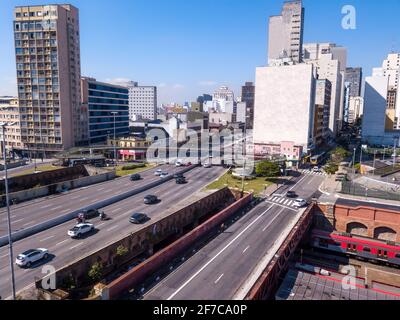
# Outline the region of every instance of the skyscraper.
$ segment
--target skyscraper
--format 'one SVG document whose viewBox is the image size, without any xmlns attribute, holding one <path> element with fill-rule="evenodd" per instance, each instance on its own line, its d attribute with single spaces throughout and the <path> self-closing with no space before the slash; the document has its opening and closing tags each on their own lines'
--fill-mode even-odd
<svg viewBox="0 0 400 320">
<path fill-rule="evenodd" d="M 362 74 L 362 68 L 354 68 L 348 67 L 350 68 L 346 68 L 345 79 L 345 83 L 349 83 L 350 85 L 350 97 L 360 97 L 361 95 Z"/>
<path fill-rule="evenodd" d="M 300 63 L 302 59 L 303 32 L 304 28 L 304 10 L 301 0 L 295 1 L 288 1 L 284 3 L 281 15 L 275 16 L 271 16 L 269 19 L 268 55 L 268 64 L 270 65 L 274 64 L 277 60 L 287 59 L 295 63 Z"/>
<path fill-rule="evenodd" d="M 137 82 L 130 82 L 127 86 L 129 90 L 129 116 L 131 120 L 145 119 L 149 120 L 153 120 L 157 119 L 157 87 L 153 86 L 139 86 Z"/>
<path fill-rule="evenodd" d="M 86 111 L 82 109 L 80 101 L 80 43 L 79 18 L 78 9 L 70 5 L 40 5 L 32 6 L 15 7 L 15 13 L 14 30 L 15 44 L 19 106 L 21 130 L 21 141 L 28 149 L 48 153 L 57 152 L 79 144 L 87 139 L 87 128 L 84 124 Z"/>
<path fill-rule="evenodd" d="M 241 100 L 246 103 L 246 126 L 249 130 L 253 128 L 254 118 L 254 109 L 255 91 L 255 87 L 253 82 L 246 82 L 244 86 L 242 86 L 241 95 Z"/>
</svg>

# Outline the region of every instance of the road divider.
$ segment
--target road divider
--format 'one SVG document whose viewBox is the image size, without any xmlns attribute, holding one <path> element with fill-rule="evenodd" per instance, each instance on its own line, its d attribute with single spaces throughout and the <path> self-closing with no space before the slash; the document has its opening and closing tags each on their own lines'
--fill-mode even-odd
<svg viewBox="0 0 400 320">
<path fill-rule="evenodd" d="M 52 219 L 24 229 L 16 231 L 12 233 L 12 240 L 17 241 L 38 233 L 54 227 L 76 218 L 78 214 L 85 210 L 89 210 L 93 209 L 97 210 L 121 201 L 125 199 L 148 190 L 158 186 L 173 179 L 173 174 L 172 174 L 163 179 L 157 180 L 139 188 L 122 193 L 111 197 L 111 198 L 100 201 L 98 203 L 83 207 L 73 211 Z M 7 245 L 9 242 L 8 236 L 6 235 L 0 237 L 0 247 Z M 181 170 L 177 172 L 183 174 L 190 171 L 198 165 L 192 165 Z"/>
</svg>

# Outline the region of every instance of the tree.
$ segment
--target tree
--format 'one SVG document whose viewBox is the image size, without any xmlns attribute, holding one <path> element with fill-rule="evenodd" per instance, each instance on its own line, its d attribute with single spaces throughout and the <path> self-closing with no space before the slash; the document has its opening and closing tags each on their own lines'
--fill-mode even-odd
<svg viewBox="0 0 400 320">
<path fill-rule="evenodd" d="M 258 163 L 256 167 L 256 173 L 258 176 L 267 177 L 275 177 L 280 175 L 280 168 L 278 163 L 267 161 L 262 161 Z"/>
<path fill-rule="evenodd" d="M 332 151 L 331 154 L 331 159 L 334 163 L 338 164 L 351 155 L 351 153 L 345 149 L 341 147 L 338 147 Z"/>
<path fill-rule="evenodd" d="M 126 255 L 127 254 L 129 250 L 125 247 L 123 245 L 119 245 L 121 246 L 118 246 L 116 252 L 117 256 L 120 256 L 121 257 Z"/>
<path fill-rule="evenodd" d="M 103 276 L 103 267 L 101 263 L 99 262 L 97 262 L 93 264 L 88 274 L 91 279 L 96 282 L 97 281 L 101 280 Z"/>
</svg>

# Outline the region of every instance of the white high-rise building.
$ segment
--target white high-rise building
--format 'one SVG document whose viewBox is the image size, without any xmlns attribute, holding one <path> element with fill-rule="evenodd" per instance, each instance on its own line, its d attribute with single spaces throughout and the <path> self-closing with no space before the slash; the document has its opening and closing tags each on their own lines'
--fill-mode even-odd
<svg viewBox="0 0 400 320">
<path fill-rule="evenodd" d="M 312 43 L 310 44 L 304 44 L 303 58 L 306 63 L 311 63 L 316 67 L 317 77 L 319 79 L 326 79 L 330 81 L 332 85 L 331 104 L 330 111 L 329 128 L 333 137 L 335 137 L 340 129 L 343 120 L 344 110 L 344 106 L 345 82 L 344 84 L 347 60 L 347 49 L 331 43 Z"/>
<path fill-rule="evenodd" d="M 268 55 L 268 65 L 276 65 L 278 61 L 283 59 L 293 63 L 300 63 L 302 60 L 301 53 L 302 55 L 303 34 L 304 24 L 304 9 L 302 6 L 302 1 L 285 1 L 281 14 L 277 16 L 272 16 L 269 18 Z"/>
<path fill-rule="evenodd" d="M 315 89 L 314 65 L 310 64 L 296 64 L 298 65 L 280 66 L 260 67 L 256 69 L 256 76 L 254 130 L 253 134 L 254 140 L 254 144 L 279 144 L 283 141 L 290 142 L 303 147 L 303 150 L 313 149 L 314 137 Z M 285 153 L 287 149 L 280 152 Z"/>
<path fill-rule="evenodd" d="M 227 87 L 228 86 L 221 86 L 219 89 L 215 90 L 214 94 L 213 95 L 213 100 L 219 100 L 234 101 L 234 92 Z"/>
<path fill-rule="evenodd" d="M 153 120 L 157 119 L 157 86 L 139 86 L 137 82 L 129 82 L 127 86 L 129 90 L 129 114 L 130 120 L 136 121 L 142 119 Z"/>
</svg>

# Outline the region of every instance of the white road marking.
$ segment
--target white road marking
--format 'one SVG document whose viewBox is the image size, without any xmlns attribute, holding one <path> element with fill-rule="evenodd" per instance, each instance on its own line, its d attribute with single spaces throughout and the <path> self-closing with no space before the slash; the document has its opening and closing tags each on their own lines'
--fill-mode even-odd
<svg viewBox="0 0 400 320">
<path fill-rule="evenodd" d="M 276 219 L 278 217 L 279 217 L 282 212 L 283 212 L 284 208 L 282 210 L 278 212 L 278 213 L 267 225 L 262 231 L 265 232 L 271 225 Z"/>
<path fill-rule="evenodd" d="M 277 203 L 268 201 L 267 200 L 264 202 L 269 203 L 273 205 L 276 205 L 283 208 L 293 211 L 297 212 L 298 211 L 289 207 L 287 207 Z"/>
<path fill-rule="evenodd" d="M 234 238 L 223 248 L 212 258 L 201 268 L 195 273 L 184 283 L 172 294 L 167 298 L 167 300 L 171 300 L 172 299 L 189 283 L 203 271 L 209 265 L 216 259 L 228 248 L 249 229 L 260 219 L 269 211 L 274 207 L 272 206 L 269 208 L 260 215 L 258 216 L 244 229 Z"/>
<path fill-rule="evenodd" d="M 0 256 L 0 258 L 4 258 L 4 257 L 8 256 L 8 252 L 7 254 Z"/>
<path fill-rule="evenodd" d="M 54 237 L 54 235 L 53 235 L 51 236 L 50 236 L 40 240 L 40 242 L 43 242 Z"/>
<path fill-rule="evenodd" d="M 74 249 L 78 247 L 79 246 L 83 245 L 83 242 L 80 243 L 72 247 L 70 247 L 70 249 Z"/>
<path fill-rule="evenodd" d="M 247 246 L 243 251 L 242 253 L 244 254 L 250 247 L 251 246 Z"/>
<path fill-rule="evenodd" d="M 102 188 L 97 189 L 97 191 L 101 191 L 106 189 L 104 187 Z"/>
<path fill-rule="evenodd" d="M 214 283 L 215 284 L 216 284 L 220 281 L 224 274 L 221 274 L 218 278 Z"/>
<path fill-rule="evenodd" d="M 12 223 L 16 223 L 24 220 L 25 219 L 19 219 L 17 220 L 13 220 L 15 221 L 11 220 Z"/>
<path fill-rule="evenodd" d="M 56 244 L 56 246 L 61 245 L 63 243 L 64 243 L 70 239 L 65 239 L 67 240 L 64 240 Z"/>
<path fill-rule="evenodd" d="M 291 200 L 286 204 L 289 206 L 291 206 L 293 204 L 293 200 Z"/>
<path fill-rule="evenodd" d="M 114 226 L 106 230 L 108 232 L 113 230 L 119 227 L 118 226 L 117 224 L 116 226 Z"/>
<path fill-rule="evenodd" d="M 78 195 L 70 198 L 73 200 L 80 198 L 80 195 Z"/>
<path fill-rule="evenodd" d="M 121 210 L 121 207 L 120 207 L 118 208 L 117 208 L 111 211 L 111 213 L 114 213 Z"/>
<path fill-rule="evenodd" d="M 288 198 L 286 201 L 285 200 L 283 204 L 286 205 L 288 205 L 286 204 L 290 201 L 289 200 Z"/>
<path fill-rule="evenodd" d="M 52 206 L 53 205 L 50 204 L 40 207 L 40 209 L 44 209 Z"/>
<path fill-rule="evenodd" d="M 87 197 L 83 198 L 81 198 L 80 201 L 84 201 L 90 199 Z"/>
<path fill-rule="evenodd" d="M 104 225 L 105 223 L 106 222 L 102 223 L 96 226 L 98 228 Z"/>
<path fill-rule="evenodd" d="M 52 210 L 57 210 L 61 208 L 62 208 L 62 206 L 58 206 L 51 209 Z"/>
<path fill-rule="evenodd" d="M 285 198 L 283 198 L 277 203 L 281 203 L 280 204 L 285 201 Z"/>
<path fill-rule="evenodd" d="M 23 224 L 23 226 L 27 226 L 28 225 L 33 224 L 36 222 L 34 221 L 30 221 L 30 222 Z"/>
</svg>

